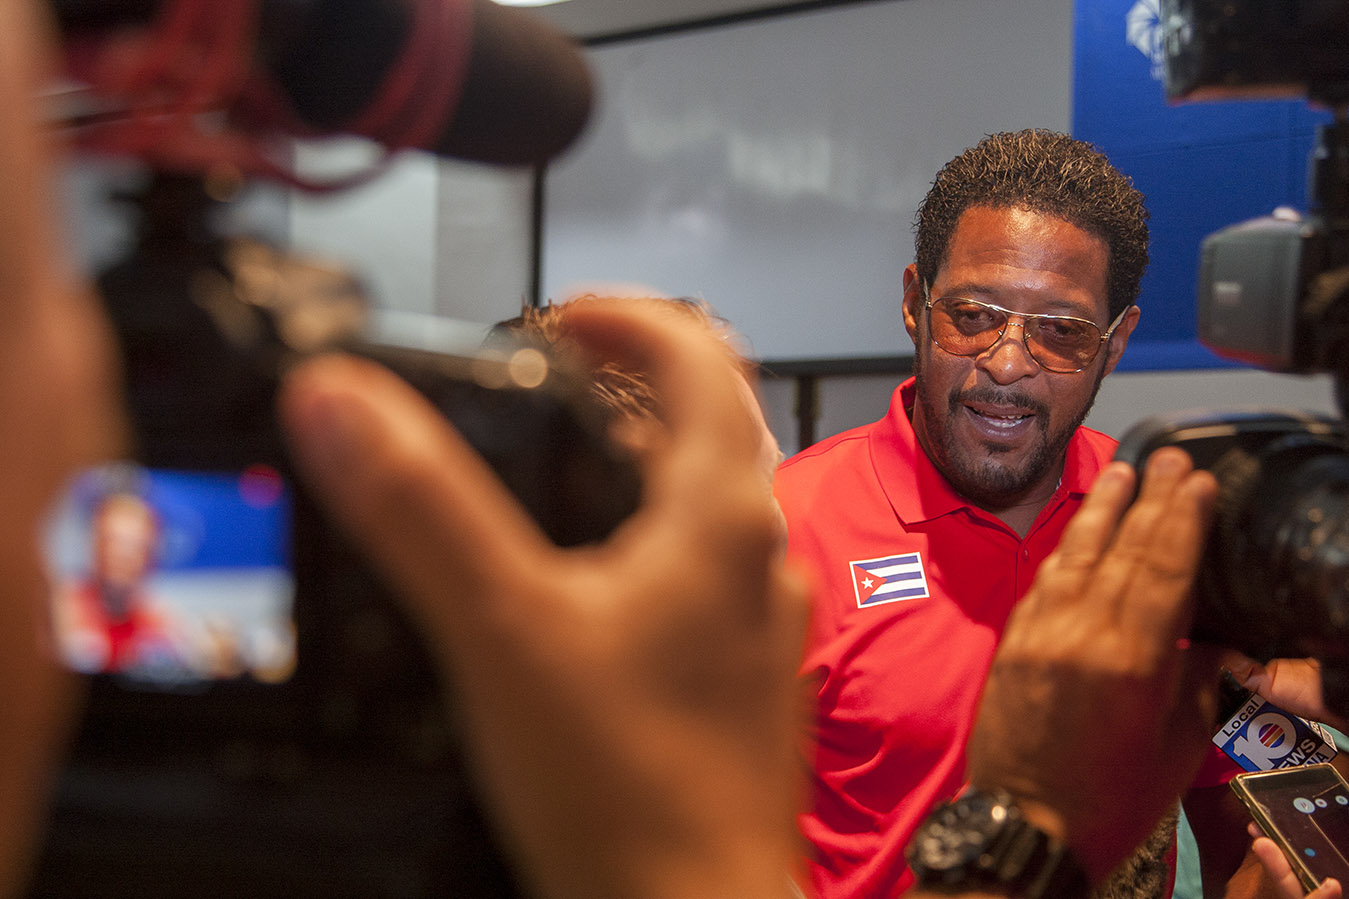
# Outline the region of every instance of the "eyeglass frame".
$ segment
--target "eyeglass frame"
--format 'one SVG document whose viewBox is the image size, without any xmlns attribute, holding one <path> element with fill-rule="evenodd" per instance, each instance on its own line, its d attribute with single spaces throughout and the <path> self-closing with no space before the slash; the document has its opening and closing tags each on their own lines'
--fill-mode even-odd
<svg viewBox="0 0 1349 899">
<path fill-rule="evenodd" d="M 1021 341 L 1029 357 L 1043 370 L 1058 374 L 1068 374 L 1079 373 L 1087 369 L 1099 355 L 1101 346 L 1107 344 L 1134 304 L 1127 305 L 1103 332 L 1094 321 L 1076 316 L 1054 314 L 1019 312 L 985 301 L 951 295 L 932 298 L 929 284 L 925 279 L 921 282 L 924 298 L 924 307 L 927 312 L 929 337 L 935 345 L 945 353 L 963 358 L 976 357 L 994 348 L 1005 339 L 1005 333 L 1013 316 L 1021 318 Z M 970 353 L 957 353 L 947 349 L 936 340 L 931 323 L 931 312 L 933 304 L 948 299 L 959 300 L 995 310 L 1005 315 L 1007 319 L 997 332 L 997 336 L 986 348 Z M 1088 324 L 1100 333 L 1099 341 L 1090 358 L 1079 368 L 1068 370 L 1050 368 L 1038 359 L 1031 347 L 1024 322 L 1031 319 L 1067 320 Z"/>
</svg>

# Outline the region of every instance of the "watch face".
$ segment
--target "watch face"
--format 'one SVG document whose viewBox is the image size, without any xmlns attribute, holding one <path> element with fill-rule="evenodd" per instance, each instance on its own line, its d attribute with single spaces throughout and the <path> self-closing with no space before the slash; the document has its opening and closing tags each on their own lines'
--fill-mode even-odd
<svg viewBox="0 0 1349 899">
<path fill-rule="evenodd" d="M 911 840 L 909 860 L 920 885 L 936 892 L 948 893 L 997 887 L 997 892 L 1040 899 L 1083 899 L 1089 894 L 1089 882 L 1070 850 L 1023 819 L 1009 794 L 1001 791 L 986 793 L 972 791 L 932 812 Z"/>
<path fill-rule="evenodd" d="M 916 836 L 914 842 L 914 861 L 933 870 L 946 870 L 970 868 L 988 848 L 1001 829 L 1006 819 L 1007 808 L 985 794 L 970 794 L 940 809 L 930 816 Z"/>
<path fill-rule="evenodd" d="M 981 848 L 977 842 L 969 839 L 969 835 L 955 830 L 934 827 L 926 829 L 914 843 L 915 861 L 932 870 L 943 871 L 966 867 L 977 858 Z"/>
</svg>

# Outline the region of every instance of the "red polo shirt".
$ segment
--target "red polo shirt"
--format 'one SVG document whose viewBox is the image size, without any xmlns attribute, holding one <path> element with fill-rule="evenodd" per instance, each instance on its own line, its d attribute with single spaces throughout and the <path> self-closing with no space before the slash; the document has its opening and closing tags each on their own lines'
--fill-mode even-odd
<svg viewBox="0 0 1349 899">
<path fill-rule="evenodd" d="M 799 818 L 800 829 L 813 846 L 810 877 L 819 899 L 863 899 L 895 896 L 912 881 L 902 853 L 913 831 L 934 804 L 955 794 L 965 780 L 964 749 L 991 659 L 1013 604 L 1025 594 L 1041 561 L 1052 551 L 1087 490 L 1114 452 L 1115 440 L 1081 427 L 1069 443 L 1062 481 L 1025 538 L 954 492 L 920 447 L 906 412 L 914 401 L 911 379 L 896 389 L 888 415 L 878 422 L 837 435 L 787 460 L 776 474 L 776 491 L 789 525 L 789 555 L 813 572 L 816 594 L 802 674 L 817 691 L 817 715 L 813 729 L 813 807 Z"/>
</svg>

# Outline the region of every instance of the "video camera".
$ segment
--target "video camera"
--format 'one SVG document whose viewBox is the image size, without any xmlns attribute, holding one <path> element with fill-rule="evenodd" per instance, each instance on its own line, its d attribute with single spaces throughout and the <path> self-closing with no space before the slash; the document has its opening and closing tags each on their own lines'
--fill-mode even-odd
<svg viewBox="0 0 1349 899">
<path fill-rule="evenodd" d="M 1331 108 L 1335 118 L 1323 126 L 1310 165 L 1311 208 L 1305 215 L 1286 211 L 1222 229 L 1203 240 L 1198 281 L 1198 319 L 1200 340 L 1221 355 L 1277 372 L 1333 374 L 1341 418 L 1322 417 L 1296 411 L 1249 409 L 1167 415 L 1140 422 L 1123 437 L 1116 456 L 1139 466 L 1159 446 L 1178 445 L 1219 478 L 1220 492 L 1214 525 L 1198 575 L 1195 637 L 1238 649 L 1257 659 L 1315 657 L 1321 661 L 1326 702 L 1349 712 L 1349 443 L 1344 420 L 1349 391 L 1349 4 L 1340 0 L 1292 0 L 1286 3 L 1238 2 L 1231 0 L 1162 0 L 1167 95 L 1172 98 L 1257 97 L 1292 93 Z"/>
<path fill-rule="evenodd" d="M 137 245 L 97 279 L 121 349 L 135 462 L 89 473 L 75 488 L 51 530 L 52 569 L 73 584 L 55 618 L 66 659 L 90 675 L 89 701 L 63 772 L 29 896 L 508 897 L 520 892 L 473 791 L 456 734 L 452 685 L 441 683 L 420 637 L 392 595 L 296 479 L 275 418 L 274 397 L 287 368 L 314 352 L 339 349 L 383 362 L 427 396 L 484 457 L 558 545 L 600 540 L 636 507 L 640 488 L 634 463 L 608 441 L 609 420 L 593 401 L 587 376 L 562 358 L 525 345 L 436 352 L 377 344 L 352 326 L 367 303 L 358 281 L 342 270 L 215 231 L 221 200 L 205 173 L 199 143 L 134 104 L 127 112 L 86 116 L 78 127 L 113 125 L 88 142 L 97 149 L 141 148 L 129 154 L 153 163 L 143 185 L 126 197 L 139 222 Z M 334 99 L 277 47 L 292 39 L 322 65 L 335 68 L 352 45 L 365 79 L 377 84 L 386 69 L 397 70 L 399 16 L 420 15 L 474 32 L 444 36 L 470 48 L 459 100 L 425 143 L 438 152 L 504 162 L 549 156 L 579 128 L 572 96 L 566 122 L 543 128 L 528 147 L 512 141 L 529 123 L 512 121 L 487 140 L 483 118 L 530 114 L 498 93 L 512 52 L 528 53 L 536 77 L 548 61 L 570 73 L 580 60 L 567 41 L 483 0 L 261 0 L 130 2 L 56 0 L 58 19 L 68 37 L 125 26 L 141 27 L 195 5 L 195 28 L 242 11 L 259 14 L 257 44 L 241 68 L 277 67 L 274 80 L 308 119 L 333 118 Z M 102 548 L 103 499 L 129 493 L 149 510 L 157 556 L 153 578 L 113 591 L 114 551 Z M 178 118 L 195 135 L 203 117 L 233 119 L 241 104 L 229 96 Z M 134 619 L 125 609 L 150 590 L 171 621 Z M 233 137 L 275 139 L 277 121 L 244 117 Z M 235 153 L 238 143 L 225 144 L 225 163 L 259 158 Z M 353 29 L 389 52 L 350 43 Z M 355 92 L 358 107 L 373 95 L 368 85 Z M 539 84 L 540 97 L 562 88 Z M 108 620 L 90 628 L 90 613 Z"/>
</svg>

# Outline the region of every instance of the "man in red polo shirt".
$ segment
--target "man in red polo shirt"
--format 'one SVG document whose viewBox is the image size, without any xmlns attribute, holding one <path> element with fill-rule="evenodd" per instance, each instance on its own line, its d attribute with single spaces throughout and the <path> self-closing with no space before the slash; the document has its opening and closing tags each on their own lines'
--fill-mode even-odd
<svg viewBox="0 0 1349 899">
<path fill-rule="evenodd" d="M 775 489 L 788 522 L 790 555 L 813 571 L 817 596 L 802 671 L 817 693 L 812 798 L 799 823 L 812 848 L 807 879 L 819 899 L 893 897 L 911 883 L 903 849 L 931 806 L 954 795 L 965 781 L 965 746 L 990 662 L 1008 616 L 1115 448 L 1115 440 L 1082 426 L 1102 380 L 1118 362 L 1140 317 L 1135 302 L 1147 260 L 1147 215 L 1141 194 L 1093 148 L 1061 134 L 1030 131 L 992 136 L 953 160 L 938 175 L 918 214 L 915 262 L 904 270 L 903 319 L 916 348 L 915 376 L 898 387 L 886 417 L 805 450 L 779 468 Z"/>
</svg>

